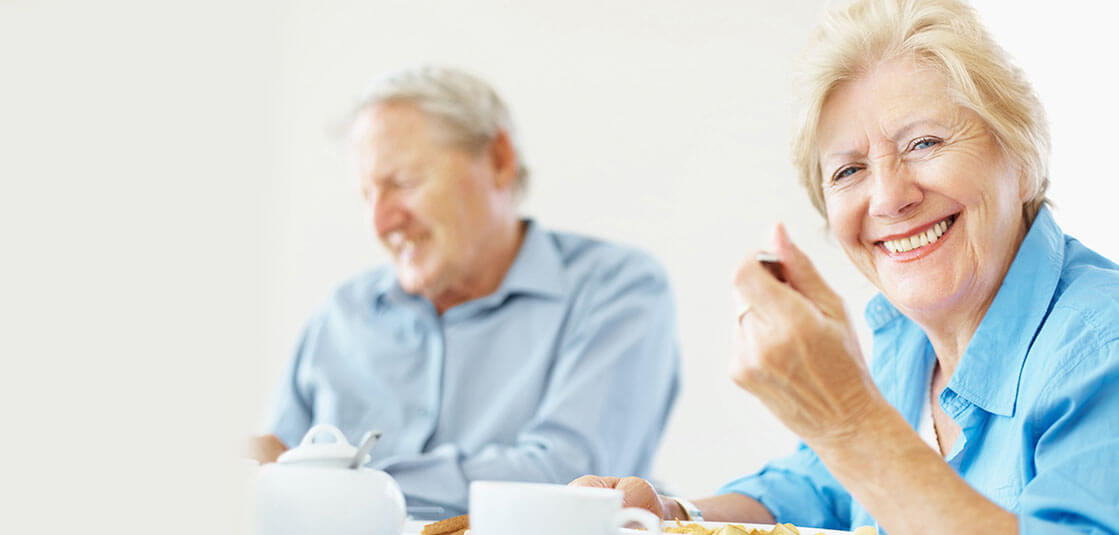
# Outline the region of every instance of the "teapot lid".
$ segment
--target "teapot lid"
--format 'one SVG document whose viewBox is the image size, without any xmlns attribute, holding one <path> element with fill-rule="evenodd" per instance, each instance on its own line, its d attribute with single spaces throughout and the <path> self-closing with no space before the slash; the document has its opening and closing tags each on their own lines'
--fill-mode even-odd
<svg viewBox="0 0 1119 535">
<path fill-rule="evenodd" d="M 298 446 L 287 451 L 280 455 L 277 460 L 278 463 L 315 462 L 330 461 L 342 463 L 348 463 L 357 455 L 358 449 L 349 443 L 338 428 L 329 424 L 319 424 L 309 429 Z M 336 439 L 332 442 L 314 442 L 314 438 L 324 432 L 328 433 Z M 368 462 L 368 457 L 363 461 Z"/>
</svg>

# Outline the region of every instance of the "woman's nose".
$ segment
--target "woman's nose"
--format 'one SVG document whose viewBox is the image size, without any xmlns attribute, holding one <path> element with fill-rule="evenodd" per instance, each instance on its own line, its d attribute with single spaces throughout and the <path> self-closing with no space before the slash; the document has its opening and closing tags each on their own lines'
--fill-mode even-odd
<svg viewBox="0 0 1119 535">
<path fill-rule="evenodd" d="M 870 205 L 870 215 L 877 217 L 898 217 L 906 214 L 923 200 L 924 192 L 915 178 L 905 167 L 904 163 L 892 158 L 884 158 L 871 164 L 872 182 Z"/>
</svg>

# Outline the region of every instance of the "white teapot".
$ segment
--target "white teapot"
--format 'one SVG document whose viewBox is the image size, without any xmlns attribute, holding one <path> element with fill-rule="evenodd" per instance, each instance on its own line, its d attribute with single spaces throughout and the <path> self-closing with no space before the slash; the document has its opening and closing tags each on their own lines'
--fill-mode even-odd
<svg viewBox="0 0 1119 535">
<path fill-rule="evenodd" d="M 399 486 L 392 477 L 381 471 L 362 467 L 370 459 L 366 454 L 373 441 L 368 441 L 356 468 L 352 468 L 359 449 L 349 444 L 339 429 L 329 424 L 319 424 L 307 431 L 299 446 L 284 453 L 273 463 L 261 466 L 257 475 L 254 510 L 256 532 L 260 535 L 400 535 L 406 518 L 405 500 Z M 335 442 L 314 442 L 320 433 L 333 435 Z"/>
</svg>

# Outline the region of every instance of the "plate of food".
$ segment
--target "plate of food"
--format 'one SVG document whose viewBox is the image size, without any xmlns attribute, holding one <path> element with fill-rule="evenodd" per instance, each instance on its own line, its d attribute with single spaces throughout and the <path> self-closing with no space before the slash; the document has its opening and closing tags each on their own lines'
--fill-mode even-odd
<svg viewBox="0 0 1119 535">
<path fill-rule="evenodd" d="M 791 524 L 762 524 L 719 522 L 698 522 L 664 521 L 661 529 L 667 534 L 704 535 L 877 535 L 877 530 L 871 526 L 863 526 L 853 531 L 846 531 L 812 528 L 799 528 Z M 468 515 L 463 515 L 441 521 L 428 523 L 412 521 L 404 530 L 405 534 L 417 533 L 421 535 L 470 535 Z M 624 529 L 620 532 L 627 535 L 648 535 L 647 531 L 636 529 Z"/>
<path fill-rule="evenodd" d="M 877 531 L 874 527 L 868 526 L 861 527 L 852 532 L 815 528 L 799 528 L 791 524 L 761 524 L 722 522 L 697 522 L 667 521 L 662 524 L 663 532 L 674 534 L 703 535 L 815 535 L 819 534 L 828 535 L 877 535 Z M 623 529 L 622 532 L 627 534 L 647 534 L 645 530 L 629 529 Z"/>
</svg>

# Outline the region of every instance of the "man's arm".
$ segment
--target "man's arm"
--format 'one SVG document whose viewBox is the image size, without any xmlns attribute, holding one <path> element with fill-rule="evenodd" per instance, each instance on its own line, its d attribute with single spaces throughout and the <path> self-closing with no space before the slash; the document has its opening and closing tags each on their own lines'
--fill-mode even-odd
<svg viewBox="0 0 1119 535">
<path fill-rule="evenodd" d="M 308 340 L 317 323 L 313 322 L 304 331 L 295 352 L 285 371 L 281 382 L 273 395 L 269 418 L 265 429 L 270 432 L 254 436 L 249 440 L 248 456 L 262 463 L 274 462 L 278 456 L 288 449 L 287 444 L 296 445 L 306 431 L 310 428 L 312 417 L 310 405 L 299 389 L 297 379 L 299 370 L 306 358 Z"/>
<path fill-rule="evenodd" d="M 411 498 L 455 509 L 465 508 L 470 480 L 511 480 L 565 483 L 582 474 L 593 472 L 626 475 L 647 469 L 678 387 L 678 360 L 674 308 L 666 278 L 657 264 L 645 256 L 631 255 L 617 265 L 601 268 L 579 296 L 562 340 L 558 342 L 558 353 L 536 413 L 511 444 L 490 444 L 468 455 L 452 444 L 444 444 L 425 454 L 390 458 L 376 464 L 395 477 Z"/>
</svg>

